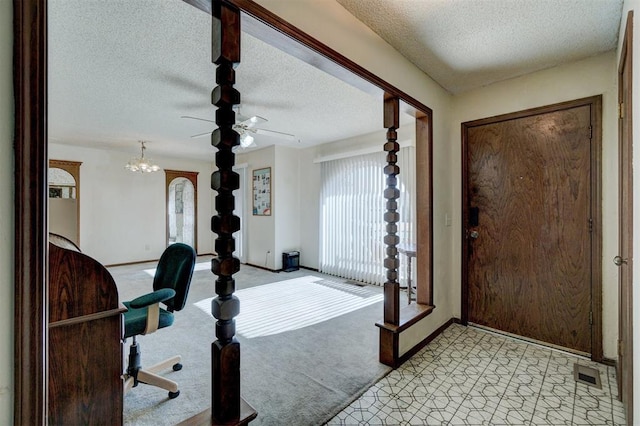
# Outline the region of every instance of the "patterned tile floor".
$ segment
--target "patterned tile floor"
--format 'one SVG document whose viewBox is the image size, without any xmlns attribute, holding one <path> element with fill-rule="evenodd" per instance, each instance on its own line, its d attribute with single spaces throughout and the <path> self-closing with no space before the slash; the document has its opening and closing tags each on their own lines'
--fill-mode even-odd
<svg viewBox="0 0 640 426">
<path fill-rule="evenodd" d="M 403 365 L 370 388 L 364 394 L 327 423 L 327 425 L 625 425 L 624 409 L 617 399 L 615 368 L 592 362 L 583 358 L 474 328 L 454 324 Z M 575 363 L 597 368 L 600 372 L 602 389 L 575 382 L 573 375 Z"/>
</svg>

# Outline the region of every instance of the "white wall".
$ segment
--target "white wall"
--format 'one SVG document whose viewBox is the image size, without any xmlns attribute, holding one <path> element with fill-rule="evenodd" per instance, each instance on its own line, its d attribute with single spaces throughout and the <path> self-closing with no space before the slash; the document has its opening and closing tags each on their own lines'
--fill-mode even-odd
<svg viewBox="0 0 640 426">
<path fill-rule="evenodd" d="M 14 253 L 13 249 L 14 235 L 14 184 L 13 171 L 14 167 L 13 134 L 13 111 L 12 60 L 13 26 L 12 19 L 13 15 L 12 2 L 8 1 L 0 1 L 0 191 L 2 201 L 0 203 L 0 321 L 3 325 L 0 329 L 0 424 L 5 425 L 13 424 L 13 408 L 14 386 L 13 382 L 14 366 L 14 270 L 13 265 Z"/>
<path fill-rule="evenodd" d="M 272 193 L 272 209 L 275 221 L 275 236 L 274 269 L 282 269 L 282 253 L 301 249 L 300 229 L 302 211 L 300 202 L 299 191 L 304 189 L 306 185 L 306 179 L 299 175 L 298 160 L 300 150 L 281 146 L 275 146 L 275 166 L 272 170 L 272 180 L 273 184 Z"/>
<path fill-rule="evenodd" d="M 166 247 L 166 212 L 165 175 L 163 171 L 149 174 L 130 173 L 123 168 L 131 157 L 136 155 L 135 151 L 125 152 L 72 146 L 56 143 L 49 143 L 49 158 L 61 160 L 81 161 L 80 172 L 80 245 L 83 252 L 106 265 L 158 259 Z M 213 163 L 209 162 L 155 156 L 156 162 L 163 168 L 198 172 L 198 230 L 197 253 L 212 253 L 214 236 L 210 229 L 212 191 L 209 186 Z"/>
<path fill-rule="evenodd" d="M 617 359 L 617 271 L 611 260 L 617 253 L 617 184 L 618 180 L 617 163 L 617 120 L 615 114 L 617 110 L 616 58 L 615 51 L 584 60 L 534 73 L 474 90 L 454 97 L 451 127 L 453 154 L 451 172 L 454 190 L 455 212 L 461 212 L 461 123 L 472 120 L 595 95 L 603 94 L 602 174 L 603 270 L 603 344 L 605 357 Z M 457 230 L 452 255 L 454 262 L 453 272 L 459 282 L 461 255 L 460 214 L 454 214 L 453 228 Z M 460 286 L 452 287 L 452 299 L 456 316 L 460 316 Z"/>
<path fill-rule="evenodd" d="M 299 222 L 300 254 L 300 265 L 309 268 L 319 269 L 319 245 L 320 215 L 319 198 L 321 183 L 321 170 L 320 165 L 313 162 L 316 157 L 316 150 L 314 147 L 299 151 L 298 172 L 301 182 L 299 190 L 299 203 L 300 207 Z"/>
<path fill-rule="evenodd" d="M 625 0 L 621 20 L 618 52 L 617 59 L 619 56 L 627 18 L 627 14 L 630 10 L 634 10 L 633 39 L 634 50 L 633 48 L 632 79 L 633 131 L 633 186 L 634 190 L 633 201 L 633 221 L 634 225 L 633 234 L 633 245 L 636 255 L 640 249 L 640 173 L 636 167 L 640 162 L 640 146 L 637 142 L 640 134 L 640 51 L 637 46 L 640 41 L 640 0 Z M 634 264 L 635 272 L 632 277 L 633 311 L 633 362 L 635 366 L 633 373 L 634 418 L 636 422 L 640 421 L 640 366 L 640 329 L 640 281 L 640 271 L 633 258 L 631 263 Z"/>
<path fill-rule="evenodd" d="M 273 196 L 276 191 L 273 178 L 274 177 L 276 162 L 276 153 L 274 145 L 266 148 L 244 153 L 239 153 L 236 157 L 236 164 L 245 163 L 248 165 L 247 170 L 247 187 L 245 188 L 247 196 L 247 217 L 245 230 L 248 236 L 247 240 L 246 255 L 247 263 L 254 265 L 271 269 L 276 269 L 275 258 L 276 251 L 275 234 L 275 218 L 278 207 L 274 205 L 274 200 Z M 252 182 L 253 170 L 265 168 L 271 166 L 272 180 L 272 214 L 269 216 L 254 216 L 252 212 L 253 205 L 252 200 Z"/>
</svg>

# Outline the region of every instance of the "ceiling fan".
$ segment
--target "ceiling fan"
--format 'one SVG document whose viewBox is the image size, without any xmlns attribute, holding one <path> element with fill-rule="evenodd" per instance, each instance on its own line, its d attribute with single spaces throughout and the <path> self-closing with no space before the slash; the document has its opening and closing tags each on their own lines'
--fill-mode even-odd
<svg viewBox="0 0 640 426">
<path fill-rule="evenodd" d="M 290 140 L 295 140 L 295 136 L 291 134 L 265 129 L 254 127 L 258 124 L 267 122 L 268 120 L 262 117 L 253 115 L 252 117 L 237 122 L 232 127 L 240 136 L 240 146 L 243 148 L 247 148 L 256 146 L 254 138 L 251 134 L 258 134 Z M 213 123 L 215 124 L 215 121 L 191 116 L 183 116 L 181 118 L 191 119 Z M 190 136 L 193 138 L 197 138 L 210 135 L 211 131 Z"/>
</svg>

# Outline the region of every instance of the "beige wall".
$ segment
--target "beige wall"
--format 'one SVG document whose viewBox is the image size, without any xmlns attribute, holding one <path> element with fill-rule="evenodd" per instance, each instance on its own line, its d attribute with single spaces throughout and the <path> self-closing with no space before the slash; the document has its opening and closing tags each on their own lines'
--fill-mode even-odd
<svg viewBox="0 0 640 426">
<path fill-rule="evenodd" d="M 149 174 L 130 173 L 123 168 L 131 157 L 137 155 L 135 146 L 128 152 L 71 146 L 58 143 L 49 143 L 49 158 L 82 162 L 80 169 L 80 247 L 83 252 L 106 265 L 158 259 L 166 247 L 166 216 L 165 173 L 161 171 Z M 214 236 L 210 230 L 212 192 L 210 188 L 210 176 L 213 169 L 213 162 L 153 156 L 161 168 L 198 172 L 198 196 L 197 253 L 202 254 L 212 253 Z"/>
<path fill-rule="evenodd" d="M 301 249 L 300 236 L 300 218 L 302 213 L 299 198 L 300 178 L 298 174 L 298 162 L 299 150 L 281 146 L 272 146 L 262 149 L 238 154 L 236 164 L 247 164 L 247 177 L 245 190 L 247 207 L 246 212 L 246 226 L 244 230 L 247 236 L 246 259 L 247 263 L 275 270 L 282 269 L 282 253 Z M 252 182 L 253 170 L 271 167 L 271 216 L 253 216 Z"/>
<path fill-rule="evenodd" d="M 300 189 L 305 187 L 306 179 L 298 174 L 298 164 L 299 150 L 282 146 L 275 146 L 275 167 L 272 171 L 273 186 L 272 209 L 275 216 L 275 244 L 274 261 L 275 269 L 282 269 L 282 252 L 301 251 L 300 225 L 302 213 L 299 194 Z"/>
<path fill-rule="evenodd" d="M 12 2 L 8 0 L 0 0 L 0 192 L 2 199 L 0 203 L 0 325 L 0 383 L 0 425 L 10 425 L 13 421 L 13 383 L 14 299 L 13 254 L 14 228 L 13 201 L 14 184 L 13 175 L 13 100 L 12 77 L 12 44 L 13 40 L 12 9 Z"/>
<path fill-rule="evenodd" d="M 275 145 L 246 153 L 241 152 L 237 155 L 236 164 L 247 163 L 247 175 L 245 191 L 246 211 L 245 229 L 248 243 L 244 250 L 247 263 L 276 270 L 276 253 L 275 230 L 276 226 L 275 213 L 279 207 L 275 205 L 273 196 L 279 191 L 273 185 L 273 178 L 275 174 L 276 156 Z M 253 206 L 252 199 L 252 182 L 253 170 L 271 167 L 272 175 L 272 216 L 254 216 L 252 210 Z"/>
<path fill-rule="evenodd" d="M 451 170 L 456 213 L 461 210 L 461 145 L 460 124 L 463 122 L 526 109 L 596 95 L 603 94 L 602 176 L 603 258 L 603 300 L 604 356 L 610 358 L 617 358 L 617 271 L 611 260 L 617 253 L 617 123 L 615 115 L 617 94 L 615 53 L 611 52 L 578 62 L 538 72 L 471 91 L 454 97 L 451 127 L 453 154 Z M 461 240 L 458 232 L 453 253 L 455 281 L 460 279 Z M 455 286 L 452 290 L 455 316 L 460 313 L 460 286 Z M 454 214 L 453 229 L 461 229 L 460 214 Z"/>
</svg>

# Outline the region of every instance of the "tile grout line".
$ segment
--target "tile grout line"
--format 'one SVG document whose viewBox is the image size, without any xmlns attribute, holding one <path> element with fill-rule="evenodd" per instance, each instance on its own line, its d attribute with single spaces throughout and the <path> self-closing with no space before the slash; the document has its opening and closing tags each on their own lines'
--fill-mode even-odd
<svg viewBox="0 0 640 426">
<path fill-rule="evenodd" d="M 500 345 L 495 351 L 489 362 L 485 368 L 483 369 L 481 374 L 477 381 L 474 383 L 474 387 L 487 370 L 489 366 L 491 363 L 491 361 L 495 359 L 499 350 L 503 347 L 506 342 L 507 341 L 503 341 Z M 504 393 L 500 396 L 500 401 L 499 399 L 498 403 L 491 414 L 491 416 L 489 420 L 489 424 L 493 424 L 491 422 L 503 397 L 504 397 Z M 476 343 L 476 347 L 483 339 L 487 336 L 483 336 L 481 340 Z M 467 395 L 467 398 L 469 398 L 469 395 Z M 486 399 L 487 397 L 483 395 Z M 505 391 L 506 393 L 506 389 L 505 387 Z"/>
<path fill-rule="evenodd" d="M 463 335 L 466 330 L 460 334 L 451 342 L 446 346 L 434 357 L 433 361 L 438 360 L 442 354 L 448 349 L 462 333 Z M 399 392 L 404 389 L 408 387 L 413 381 L 413 379 L 408 382 L 402 387 L 398 389 Z M 382 410 L 382 406 L 373 413 L 373 416 L 377 416 Z M 408 419 L 407 424 L 409 424 L 412 419 L 417 415 L 413 414 L 414 415 Z M 423 367 L 420 372 L 421 374 L 427 367 Z M 415 403 L 416 399 L 411 395 L 411 398 Z M 379 401 L 377 393 L 375 398 Z M 448 372 L 445 377 L 450 376 Z M 395 370 L 396 371 L 400 371 L 400 368 Z M 384 404 L 385 407 L 388 404 Z M 417 377 L 415 375 L 414 379 Z M 392 371 L 390 374 L 394 372 Z M 385 424 L 387 423 L 382 423 Z"/>
<path fill-rule="evenodd" d="M 460 403 L 456 408 L 453 414 L 452 418 L 456 417 L 457 414 L 465 400 L 468 398 L 468 394 L 464 397 L 463 397 Z M 459 339 L 462 335 L 467 334 L 468 329 L 465 329 L 463 332 L 458 335 L 452 344 Z M 457 365 L 456 363 L 456 368 L 460 365 L 462 361 L 458 361 Z M 473 347 L 477 346 L 480 342 L 478 340 Z M 450 373 L 446 375 L 448 377 L 452 374 Z M 466 354 L 468 356 L 471 351 L 471 350 Z M 484 335 L 480 340 L 484 339 Z M 455 367 L 452 371 L 452 372 L 455 371 Z M 465 357 L 466 360 L 466 355 Z"/>
<path fill-rule="evenodd" d="M 462 335 L 466 333 L 467 330 L 463 330 L 465 331 L 460 332 L 449 344 L 440 351 L 437 356 L 435 356 L 433 361 L 440 359 L 441 355 Z M 417 416 L 418 415 L 414 413 L 414 415 L 410 418 L 408 422 L 410 423 L 413 418 Z M 450 372 L 445 375 L 445 378 L 448 378 L 450 376 Z M 432 396 L 431 394 L 427 400 L 433 398 L 433 394 Z M 426 368 L 427 367 L 423 368 L 421 372 L 425 370 Z M 458 362 L 458 366 L 459 364 L 461 362 Z M 457 410 L 459 407 L 455 409 Z"/>
<path fill-rule="evenodd" d="M 533 409 L 530 421 L 530 423 L 533 423 L 533 419 L 535 416 L 536 411 L 541 394 L 542 390 L 542 386 L 544 386 L 545 382 L 545 378 L 547 377 L 547 374 L 549 367 L 551 356 L 552 353 L 549 353 L 549 357 L 543 378 L 541 389 L 540 390 L 537 394 L 535 403 Z M 574 395 L 575 393 L 575 387 L 574 389 Z M 572 414 L 572 419 L 573 417 L 573 412 Z"/>
</svg>

